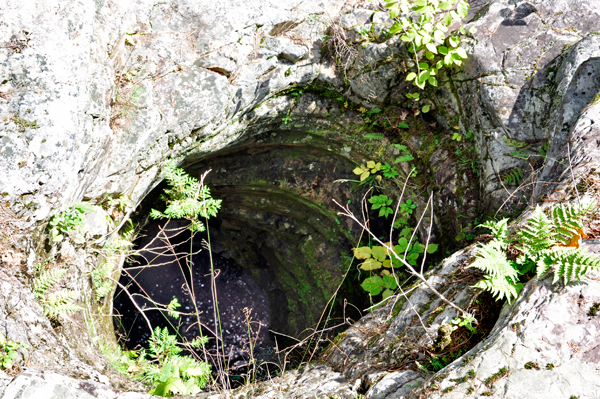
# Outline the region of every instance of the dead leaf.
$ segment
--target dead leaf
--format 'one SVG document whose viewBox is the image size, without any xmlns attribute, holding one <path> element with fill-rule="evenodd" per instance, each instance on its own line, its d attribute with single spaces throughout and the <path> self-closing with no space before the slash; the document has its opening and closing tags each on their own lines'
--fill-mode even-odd
<svg viewBox="0 0 600 399">
<path fill-rule="evenodd" d="M 579 229 L 576 234 L 574 234 L 571 238 L 569 243 L 567 244 L 561 244 L 555 245 L 558 247 L 568 247 L 579 248 L 580 246 L 580 239 L 585 239 L 587 236 L 582 229 Z"/>
<path fill-rule="evenodd" d="M 399 117 L 400 121 L 404 121 L 409 114 L 409 111 L 405 109 L 402 109 L 399 113 Z"/>
</svg>

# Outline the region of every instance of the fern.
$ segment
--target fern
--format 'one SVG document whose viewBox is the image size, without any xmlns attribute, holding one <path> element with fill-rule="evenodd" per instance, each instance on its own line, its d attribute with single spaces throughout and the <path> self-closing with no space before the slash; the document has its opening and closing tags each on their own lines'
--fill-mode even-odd
<svg viewBox="0 0 600 399">
<path fill-rule="evenodd" d="M 511 170 L 503 175 L 503 183 L 506 185 L 512 185 L 517 184 L 522 180 L 524 176 L 523 171 L 518 167 L 516 167 Z"/>
<path fill-rule="evenodd" d="M 83 308 L 75 303 L 76 300 L 79 295 L 78 291 L 65 289 L 48 294 L 45 298 L 43 305 L 44 313 L 51 318 L 56 318 L 60 315 L 66 315 L 83 310 Z"/>
<path fill-rule="evenodd" d="M 58 284 L 62 279 L 68 270 L 58 268 L 42 272 L 38 277 L 34 285 L 34 294 L 41 304 L 45 315 L 51 318 L 55 318 L 61 315 L 65 315 L 83 310 L 84 309 L 78 305 L 74 303 L 79 295 L 79 291 L 64 289 L 49 293 L 48 291 L 56 288 Z"/>
<path fill-rule="evenodd" d="M 37 299 L 43 299 L 45 295 L 46 291 L 55 286 L 64 276 L 68 270 L 64 269 L 58 268 L 42 272 L 37 278 L 34 284 L 34 294 Z"/>
<path fill-rule="evenodd" d="M 384 139 L 384 135 L 381 133 L 368 133 L 364 135 L 365 140 L 366 139 L 375 140 L 382 140 Z"/>
<path fill-rule="evenodd" d="M 528 154 L 524 152 L 516 151 L 512 151 L 511 150 L 510 155 L 516 158 L 526 160 L 529 158 L 529 154 Z"/>
<path fill-rule="evenodd" d="M 496 223 L 490 222 L 480 226 L 491 229 L 497 239 L 477 249 L 477 257 L 475 261 L 470 267 L 475 267 L 487 273 L 482 280 L 474 286 L 491 292 L 498 300 L 505 297 L 510 301 L 512 297 L 516 297 L 522 285 L 518 281 L 518 275 L 527 273 L 534 270 L 539 278 L 550 272 L 554 273 L 553 284 L 561 280 L 566 284 L 574 280 L 580 280 L 591 269 L 600 269 L 600 258 L 594 254 L 587 253 L 573 244 L 581 234 L 585 214 L 591 211 L 592 205 L 585 207 L 576 207 L 569 205 L 560 205 L 553 208 L 551 220 L 538 205 L 529 220 L 517 233 L 516 248 L 522 253 L 515 262 L 509 262 L 504 252 L 508 241 L 506 219 Z M 562 242 L 562 246 L 555 245 Z"/>
<path fill-rule="evenodd" d="M 508 238 L 509 234 L 508 229 L 508 219 L 505 218 L 497 222 L 491 221 L 486 222 L 477 226 L 477 227 L 481 227 L 485 228 L 490 229 L 491 233 L 496 239 L 500 241 L 504 241 Z"/>
<path fill-rule="evenodd" d="M 516 140 L 504 137 L 503 138 L 503 139 L 507 145 L 519 149 L 525 149 L 529 147 L 529 146 L 530 145 L 525 142 L 520 142 Z"/>
<path fill-rule="evenodd" d="M 175 161 L 170 159 L 165 162 L 165 167 L 163 171 L 163 176 L 171 188 L 164 190 L 165 194 L 161 195 L 161 199 L 168 203 L 167 207 L 164 212 L 160 212 L 154 209 L 151 210 L 150 215 L 153 219 L 165 219 L 169 218 L 186 219 L 190 220 L 191 224 L 190 229 L 193 231 L 205 231 L 204 224 L 197 219 L 202 218 L 215 217 L 221 205 L 221 200 L 213 199 L 210 194 L 210 189 L 195 178 L 188 175 L 183 169 L 177 168 Z"/>
<path fill-rule="evenodd" d="M 487 244 L 480 246 L 476 252 L 476 260 L 468 267 L 473 267 L 483 271 L 485 274 L 483 279 L 473 286 L 489 291 L 498 301 L 504 298 L 510 301 L 517 296 L 523 284 L 518 283 L 518 272 L 507 259 L 504 250 L 507 246 L 503 241 L 494 240 Z"/>
<path fill-rule="evenodd" d="M 91 274 L 93 285 L 96 291 L 96 299 L 99 300 L 109 294 L 113 287 L 112 281 L 107 277 L 110 277 L 113 271 L 113 266 L 111 262 L 105 261 L 92 271 Z"/>
<path fill-rule="evenodd" d="M 552 223 L 539 206 L 538 205 L 525 225 L 517 233 L 522 246 L 517 246 L 517 248 L 527 255 L 532 257 L 532 259 L 537 259 L 539 251 L 541 251 L 549 248 L 556 244 L 552 227 Z"/>
<path fill-rule="evenodd" d="M 584 215 L 590 211 L 590 207 L 583 207 L 573 206 L 569 204 L 565 205 L 562 204 L 555 207 L 552 211 L 552 217 L 558 242 L 559 240 L 564 244 L 569 244 L 574 236 L 579 235 L 579 233 L 583 228 Z"/>
<path fill-rule="evenodd" d="M 588 253 L 578 248 L 566 247 L 557 247 L 550 250 L 546 250 L 542 254 L 543 261 L 538 262 L 538 270 L 537 268 L 538 277 L 540 277 L 550 270 L 554 272 L 553 285 L 562 278 L 565 285 L 571 281 L 576 280 L 580 281 L 590 268 L 600 268 L 600 260 L 596 255 Z"/>
</svg>

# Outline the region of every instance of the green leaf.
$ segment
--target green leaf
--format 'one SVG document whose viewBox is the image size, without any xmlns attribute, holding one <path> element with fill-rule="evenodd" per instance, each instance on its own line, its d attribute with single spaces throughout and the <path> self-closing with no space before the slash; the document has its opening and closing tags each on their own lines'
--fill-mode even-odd
<svg viewBox="0 0 600 399">
<path fill-rule="evenodd" d="M 382 278 L 383 286 L 388 289 L 393 290 L 395 290 L 398 286 L 395 278 L 391 275 L 384 275 Z"/>
<path fill-rule="evenodd" d="M 408 245 L 408 241 L 405 237 L 401 237 L 398 241 L 398 245 L 394 247 L 395 252 L 399 255 L 402 253 L 404 253 Z"/>
<path fill-rule="evenodd" d="M 74 240 L 75 243 L 78 244 L 83 244 L 85 243 L 85 239 L 83 235 L 81 234 L 77 234 Z"/>
<path fill-rule="evenodd" d="M 441 3 L 440 1 L 439 8 L 442 10 L 448 10 L 453 7 L 454 3 L 455 2 L 447 1 L 442 1 Z"/>
<path fill-rule="evenodd" d="M 428 113 L 430 109 L 430 106 L 428 105 L 426 105 L 422 107 L 421 111 L 424 113 Z"/>
<path fill-rule="evenodd" d="M 387 289 L 383 292 L 382 297 L 383 299 L 387 299 L 389 297 L 393 295 L 393 291 L 389 289 Z"/>
<path fill-rule="evenodd" d="M 380 269 L 382 266 L 382 262 L 380 262 L 372 258 L 370 258 L 361 264 L 360 268 L 363 270 L 370 271 Z"/>
<path fill-rule="evenodd" d="M 408 74 L 406 78 L 407 81 L 413 81 L 417 76 L 417 74 L 413 72 L 412 72 Z"/>
<path fill-rule="evenodd" d="M 354 254 L 354 256 L 358 259 L 367 259 L 371 257 L 371 248 L 367 246 L 357 248 L 353 248 Z"/>
<path fill-rule="evenodd" d="M 452 22 L 452 15 L 449 13 L 448 13 L 444 16 L 443 21 L 446 26 L 449 26 Z"/>
<path fill-rule="evenodd" d="M 361 283 L 361 287 L 371 295 L 373 296 L 377 295 L 382 292 L 383 286 L 383 280 L 378 276 L 373 276 L 366 279 Z"/>
<path fill-rule="evenodd" d="M 437 47 L 432 43 L 428 43 L 426 46 L 426 47 L 431 53 L 436 54 L 438 53 Z"/>
<path fill-rule="evenodd" d="M 451 65 L 453 61 L 453 58 L 451 53 L 449 53 L 445 55 L 444 60 L 444 64 L 447 66 Z"/>
<path fill-rule="evenodd" d="M 431 254 L 436 252 L 438 248 L 438 244 L 428 244 L 427 247 L 427 253 Z"/>
<path fill-rule="evenodd" d="M 431 75 L 428 79 L 429 84 L 435 87 L 439 86 L 438 85 L 438 82 L 436 78 L 432 76 Z"/>
<path fill-rule="evenodd" d="M 469 31 L 471 34 L 475 34 L 477 31 L 478 30 L 474 27 L 471 27 L 469 30 Z"/>
<path fill-rule="evenodd" d="M 429 64 L 425 62 L 420 62 L 419 64 L 419 68 L 425 70 L 429 69 Z"/>
<path fill-rule="evenodd" d="M 387 257 L 387 252 L 383 246 L 373 246 L 372 249 L 372 256 L 379 261 L 384 261 Z"/>
<path fill-rule="evenodd" d="M 462 59 L 467 59 L 468 57 L 467 53 L 466 52 L 463 48 L 459 47 L 455 50 Z"/>
</svg>

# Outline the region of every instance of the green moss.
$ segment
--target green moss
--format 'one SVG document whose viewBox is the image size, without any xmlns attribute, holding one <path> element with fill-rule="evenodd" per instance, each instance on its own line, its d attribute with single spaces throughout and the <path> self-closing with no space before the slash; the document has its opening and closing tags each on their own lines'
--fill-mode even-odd
<svg viewBox="0 0 600 399">
<path fill-rule="evenodd" d="M 508 374 L 508 368 L 504 367 L 497 372 L 492 375 L 485 380 L 484 383 L 488 388 L 491 388 L 496 381 L 502 378 Z"/>
<path fill-rule="evenodd" d="M 448 393 L 454 390 L 456 386 L 457 385 L 452 385 L 454 386 L 450 386 L 442 390 L 442 393 Z"/>
<path fill-rule="evenodd" d="M 402 297 L 400 297 L 394 306 L 394 307 L 391 314 L 392 318 L 395 318 L 400 312 L 403 306 L 406 301 L 406 299 L 403 295 Z"/>
<path fill-rule="evenodd" d="M 379 339 L 380 335 L 381 334 L 377 334 L 374 336 L 368 341 L 367 346 L 371 346 L 373 344 Z"/>
<path fill-rule="evenodd" d="M 546 364 L 546 368 L 547 370 L 551 370 L 555 367 L 553 363 L 548 363 Z"/>
<path fill-rule="evenodd" d="M 37 124 L 37 120 L 32 121 L 28 121 L 21 118 L 17 115 L 15 115 L 12 120 L 15 124 L 17 127 L 18 132 L 23 133 L 28 129 L 38 129 L 41 127 Z"/>
<path fill-rule="evenodd" d="M 529 361 L 531 362 L 527 362 L 524 366 L 525 369 L 533 369 L 538 370 L 540 369 L 537 363 L 533 362 Z"/>
<path fill-rule="evenodd" d="M 596 316 L 597 313 L 600 307 L 600 303 L 596 302 L 595 302 L 589 310 L 587 314 L 588 316 L 592 317 Z"/>
<path fill-rule="evenodd" d="M 333 343 L 334 345 L 338 345 L 347 335 L 347 332 L 341 332 L 333 339 Z"/>
</svg>

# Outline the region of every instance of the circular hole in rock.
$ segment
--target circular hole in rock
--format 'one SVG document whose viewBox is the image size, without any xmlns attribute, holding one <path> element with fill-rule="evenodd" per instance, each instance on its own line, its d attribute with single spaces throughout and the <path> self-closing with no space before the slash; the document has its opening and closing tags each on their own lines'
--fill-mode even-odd
<svg viewBox="0 0 600 399">
<path fill-rule="evenodd" d="M 114 300 L 115 325 L 126 348 L 146 347 L 151 329 L 131 301 L 131 294 L 139 308 L 154 308 L 153 300 L 164 305 L 177 298 L 182 307 L 177 310 L 193 313 L 176 320 L 157 310 L 146 311 L 150 324 L 177 331 L 182 340 L 191 340 L 201 332 L 211 338 L 206 348 L 214 353 L 216 339 L 223 347 L 231 365 L 240 366 L 246 363 L 251 351 L 255 357 L 272 360 L 276 347 L 281 349 L 306 337 L 317 326 L 343 324 L 342 315 L 356 321 L 361 315 L 351 307 L 343 308 L 346 301 L 365 309 L 368 297 L 353 278 L 343 278 L 348 271 L 348 258 L 361 230 L 349 220 L 340 218 L 333 200 L 349 205 L 356 214 L 360 214 L 360 200 L 365 189 L 337 182 L 350 178 L 357 162 L 347 154 L 343 156 L 324 145 L 307 144 L 292 134 L 279 135 L 271 133 L 257 136 L 251 140 L 202 159 L 189 159 L 182 165 L 189 175 L 198 178 L 212 168 L 205 181 L 214 198 L 223 200 L 218 216 L 209 220 L 206 233 L 198 233 L 191 243 L 186 221 L 149 222 L 137 244 L 141 256 L 126 265 L 120 283 L 128 287 L 129 295 L 117 289 Z M 148 195 L 138 210 L 138 219 L 143 220 L 152 208 L 164 210 L 164 201 L 158 198 L 167 186 L 163 182 Z M 333 312 L 324 311 L 341 283 L 342 287 L 333 301 Z M 214 307 L 215 291 L 220 319 L 221 340 Z M 211 286 L 211 257 L 216 278 Z M 188 268 L 190 248 L 192 253 L 192 270 Z"/>
</svg>

